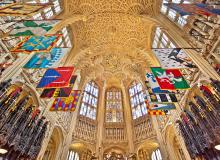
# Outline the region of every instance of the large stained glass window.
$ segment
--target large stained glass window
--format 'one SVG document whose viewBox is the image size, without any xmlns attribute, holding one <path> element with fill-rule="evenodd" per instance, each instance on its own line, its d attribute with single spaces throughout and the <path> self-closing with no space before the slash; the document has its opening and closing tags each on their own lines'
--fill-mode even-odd
<svg viewBox="0 0 220 160">
<path fill-rule="evenodd" d="M 88 83 L 87 83 L 85 87 L 82 100 L 80 110 L 80 115 L 82 115 L 91 119 L 95 120 L 96 118 L 97 107 L 98 101 L 98 95 L 99 89 L 98 91 L 98 87 L 93 81 Z"/>
<path fill-rule="evenodd" d="M 120 90 L 116 88 L 112 88 L 108 90 L 107 89 L 106 96 L 106 118 L 105 116 L 106 122 L 123 122 L 123 110 L 122 99 L 122 95 L 121 90 Z"/>
<path fill-rule="evenodd" d="M 132 111 L 132 115 L 133 119 L 136 119 L 146 114 L 147 114 L 147 110 L 144 98 L 144 94 L 142 85 L 141 83 L 133 82 L 130 88 L 129 87 L 130 102 Z"/>
</svg>

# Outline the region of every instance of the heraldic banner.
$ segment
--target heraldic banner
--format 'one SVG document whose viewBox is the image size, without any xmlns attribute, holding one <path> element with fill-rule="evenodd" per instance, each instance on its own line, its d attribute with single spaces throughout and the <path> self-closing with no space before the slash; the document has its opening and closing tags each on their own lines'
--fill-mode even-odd
<svg viewBox="0 0 220 160">
<path fill-rule="evenodd" d="M 12 36 L 42 36 L 44 35 L 56 25 L 59 21 L 60 20 L 22 20 L 22 21 L 15 24 L 12 30 L 11 30 L 9 35 Z"/>
<path fill-rule="evenodd" d="M 75 67 L 59 67 L 57 68 L 52 68 L 47 70 L 37 86 L 37 88 L 58 88 L 65 87 L 69 86 L 72 75 L 74 68 Z"/>
<path fill-rule="evenodd" d="M 168 90 L 185 89 L 191 88 L 190 87 L 187 82 L 184 78 L 181 73 L 178 69 L 163 69 L 159 67 L 151 67 L 152 72 L 156 78 L 157 81 L 160 86 L 161 89 Z"/>
</svg>

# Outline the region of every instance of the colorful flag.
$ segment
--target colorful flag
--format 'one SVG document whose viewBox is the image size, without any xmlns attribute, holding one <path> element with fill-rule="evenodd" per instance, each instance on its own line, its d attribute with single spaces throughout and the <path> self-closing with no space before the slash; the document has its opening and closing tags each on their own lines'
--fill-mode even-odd
<svg viewBox="0 0 220 160">
<path fill-rule="evenodd" d="M 151 115 L 167 115 L 168 112 L 167 111 L 155 110 L 148 110 L 148 113 L 146 114 Z"/>
<path fill-rule="evenodd" d="M 185 89 L 191 88 L 190 87 L 184 78 L 181 73 L 178 69 L 163 69 L 159 67 L 151 67 L 152 72 L 156 78 L 157 81 L 161 89 L 168 90 Z"/>
<path fill-rule="evenodd" d="M 190 15 L 202 15 L 209 16 L 216 15 L 220 15 L 220 9 L 216 9 L 209 5 L 201 3 L 189 4 L 181 3 L 183 4 L 171 3 L 164 3 L 165 6 L 167 6 L 172 9 L 179 13 L 181 16 Z"/>
<path fill-rule="evenodd" d="M 11 30 L 9 35 L 12 36 L 42 36 L 44 35 L 56 25 L 59 21 L 60 20 L 24 20 L 20 22 L 19 22 L 14 25 L 13 30 Z"/>
<path fill-rule="evenodd" d="M 73 88 L 71 87 L 66 87 L 62 88 L 56 89 L 53 95 L 54 98 L 61 97 L 69 97 L 71 92 Z"/>
<path fill-rule="evenodd" d="M 73 87 L 76 81 L 77 77 L 77 75 L 73 75 L 70 80 L 70 86 L 72 86 Z"/>
<path fill-rule="evenodd" d="M 53 98 L 62 97 L 69 97 L 70 94 L 74 86 L 75 82 L 75 81 L 77 77 L 76 75 L 73 75 L 70 80 L 69 85 L 69 87 L 59 88 L 45 88 L 41 94 L 41 96 L 39 97 L 44 98 L 50 98 L 55 97 Z"/>
<path fill-rule="evenodd" d="M 146 74 L 146 78 L 147 80 L 145 82 L 146 85 L 150 87 L 151 87 L 152 92 L 155 93 L 173 93 L 171 91 L 165 90 L 161 90 L 159 84 L 158 84 L 156 79 L 154 75 L 152 73 L 148 72 Z"/>
<path fill-rule="evenodd" d="M 150 84 L 150 81 L 145 81 L 146 89 L 146 95 L 145 99 L 149 101 L 149 102 L 160 103 L 176 102 L 178 102 L 176 95 L 174 92 L 171 92 L 167 90 L 167 92 L 164 92 L 154 93 L 152 88 Z M 166 91 L 165 89 L 164 91 Z M 156 79 L 155 80 L 156 82 Z"/>
<path fill-rule="evenodd" d="M 151 106 L 151 110 L 172 110 L 176 109 L 175 105 L 171 103 L 167 103 L 169 104 L 152 104 Z"/>
<path fill-rule="evenodd" d="M 53 97 L 54 93 L 56 89 L 54 88 L 46 88 L 48 89 L 44 89 L 40 96 L 40 98 L 49 98 Z"/>
<path fill-rule="evenodd" d="M 68 98 L 56 98 L 51 108 L 50 107 L 50 111 L 74 111 L 76 108 L 77 104 L 79 100 L 81 91 L 77 90 L 73 90 L 71 94 Z"/>
<path fill-rule="evenodd" d="M 40 4 L 35 4 L 19 3 L 14 3 L 12 4 L 0 7 L 0 16 L 25 16 L 29 15 L 33 13 L 35 13 L 41 10 L 45 7 L 46 7 L 46 5 Z"/>
<path fill-rule="evenodd" d="M 59 60 L 69 51 L 69 48 L 53 48 L 50 52 L 46 53 L 45 52 L 35 53 L 32 57 L 24 66 L 24 68 L 47 68 L 54 67 Z"/>
<path fill-rule="evenodd" d="M 47 69 L 47 70 L 37 86 L 37 88 L 58 88 L 65 87 L 69 86 L 70 81 L 74 68 L 72 67 L 57 67 L 59 68 L 55 68 Z"/>
<path fill-rule="evenodd" d="M 155 54 L 160 62 L 162 68 L 172 69 L 183 68 L 196 68 L 196 67 L 191 60 L 184 52 L 181 48 L 177 48 L 173 49 L 165 48 L 167 49 L 153 49 L 154 54 Z"/>
<path fill-rule="evenodd" d="M 172 103 L 177 102 L 178 102 L 176 95 L 173 93 L 174 94 L 159 93 L 153 93 L 151 90 L 151 88 L 148 88 L 146 91 L 146 95 L 145 99 L 149 101 L 149 102 L 160 103 L 169 103 L 174 102 Z"/>
<path fill-rule="evenodd" d="M 169 114 L 169 110 L 154 110 L 150 109 L 153 108 L 149 106 L 152 104 L 148 103 L 148 101 L 144 101 L 146 102 L 147 112 L 148 115 L 168 115 Z"/>
<path fill-rule="evenodd" d="M 35 36 L 29 36 L 25 37 L 23 41 L 19 43 L 18 44 L 16 47 L 11 50 L 11 52 L 18 53 L 30 53 L 34 51 L 35 52 L 47 52 L 51 51 L 51 50 L 56 44 L 56 43 L 62 35 L 60 34 L 56 34 L 54 35 Z"/>
</svg>

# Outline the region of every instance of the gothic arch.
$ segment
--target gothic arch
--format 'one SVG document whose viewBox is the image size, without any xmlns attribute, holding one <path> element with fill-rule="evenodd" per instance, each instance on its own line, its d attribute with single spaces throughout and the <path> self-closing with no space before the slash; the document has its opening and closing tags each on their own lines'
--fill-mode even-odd
<svg viewBox="0 0 220 160">
<path fill-rule="evenodd" d="M 104 155 L 102 156 L 107 157 L 107 155 L 111 156 L 113 158 L 118 156 L 122 156 L 122 157 L 126 155 L 126 153 L 125 149 L 124 149 L 121 147 L 117 145 L 112 145 L 108 146 L 107 148 L 105 148 L 103 153 Z"/>
<path fill-rule="evenodd" d="M 157 140 L 147 140 L 142 143 L 140 143 L 137 147 L 136 151 L 135 151 L 137 154 L 138 159 L 141 160 L 149 160 L 151 159 L 151 155 L 153 151 L 157 149 L 159 146 L 159 144 L 155 141 Z"/>
<path fill-rule="evenodd" d="M 58 159 L 61 149 L 63 145 L 64 137 L 62 130 L 59 126 L 55 126 L 52 133 L 44 155 L 43 160 L 54 160 Z"/>
</svg>

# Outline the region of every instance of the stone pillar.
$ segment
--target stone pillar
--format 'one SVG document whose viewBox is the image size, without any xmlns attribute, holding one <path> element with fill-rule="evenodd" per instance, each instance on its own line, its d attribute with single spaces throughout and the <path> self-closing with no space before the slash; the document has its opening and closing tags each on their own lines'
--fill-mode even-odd
<svg viewBox="0 0 220 160">
<path fill-rule="evenodd" d="M 178 47 L 183 48 L 194 48 L 187 42 L 186 35 L 177 25 L 167 19 L 164 15 L 159 14 L 159 15 L 155 17 L 155 18 L 160 26 L 164 28 L 178 46 Z M 192 49 L 185 49 L 185 51 L 187 54 L 203 73 L 205 75 L 208 77 L 220 80 L 220 77 L 208 62 L 203 58 L 201 54 Z M 145 19 L 144 17 L 143 19 Z"/>
<path fill-rule="evenodd" d="M 99 160 L 103 160 L 103 148 L 102 144 L 103 140 L 104 127 L 105 113 L 105 95 L 106 85 L 104 81 L 102 86 L 99 86 L 99 98 L 97 112 L 97 134 L 96 141 L 97 139 L 96 144 L 96 156 L 97 156 Z"/>
<path fill-rule="evenodd" d="M 152 116 L 151 118 L 152 124 L 154 127 L 155 132 L 156 130 L 157 139 L 159 143 L 160 150 L 163 158 L 163 160 L 168 160 L 170 159 L 166 149 L 165 144 L 163 140 L 163 138 L 160 130 L 159 129 L 158 121 L 157 120 L 156 116 Z"/>
<path fill-rule="evenodd" d="M 62 146 L 62 150 L 61 155 L 59 159 L 60 160 L 66 160 L 68 155 L 69 148 L 72 143 L 72 135 L 75 129 L 77 121 L 77 118 L 79 114 L 81 101 L 83 96 L 82 95 L 82 94 L 84 87 L 85 84 L 83 83 L 86 81 L 81 81 L 81 78 L 80 81 L 75 82 L 77 83 L 77 82 L 79 83 L 75 85 L 74 88 L 75 89 L 81 90 L 81 95 L 77 106 L 75 111 L 72 114 L 71 126 L 67 136 L 66 137 L 64 141 L 64 145 Z"/>
<path fill-rule="evenodd" d="M 128 143 L 129 151 L 130 153 L 134 153 L 135 152 L 134 148 L 133 133 L 133 128 L 132 121 L 133 121 L 131 113 L 131 108 L 129 98 L 128 90 L 127 85 L 126 87 L 123 83 L 122 87 L 122 91 L 123 103 L 124 119 L 126 126 L 126 130 L 127 134 L 126 132 Z"/>
</svg>

